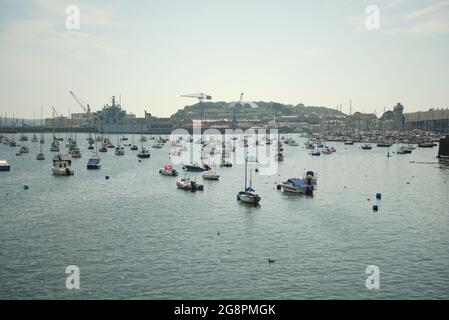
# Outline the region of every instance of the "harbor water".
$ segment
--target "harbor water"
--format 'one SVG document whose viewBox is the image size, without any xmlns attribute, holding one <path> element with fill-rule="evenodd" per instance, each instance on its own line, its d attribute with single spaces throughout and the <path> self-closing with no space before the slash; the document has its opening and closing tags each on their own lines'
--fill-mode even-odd
<svg viewBox="0 0 449 320">
<path fill-rule="evenodd" d="M 75 174 L 66 178 L 51 175 L 51 159 L 56 154 L 49 151 L 50 134 L 46 134 L 45 161 L 36 161 L 39 144 L 27 141 L 31 153 L 15 156 L 19 149 L 0 144 L 0 159 L 7 159 L 11 166 L 11 172 L 0 172 L 0 299 L 301 299 L 449 299 L 449 170 L 437 163 L 437 148 L 418 148 L 410 154 L 395 154 L 396 146 L 361 151 L 360 144 L 348 145 L 338 142 L 328 143 L 338 149 L 334 154 L 312 157 L 304 146 L 305 140 L 293 135 L 300 146 L 284 146 L 284 160 L 274 175 L 268 176 L 253 172 L 252 184 L 262 199 L 258 208 L 237 203 L 236 195 L 244 187 L 244 165 L 235 165 L 231 168 L 217 168 L 220 181 L 203 181 L 200 173 L 191 173 L 205 189 L 195 193 L 176 189 L 176 178 L 159 175 L 159 168 L 169 162 L 169 142 L 161 149 L 150 149 L 152 158 L 139 160 L 127 146 L 125 156 L 115 156 L 113 148 L 102 154 L 101 170 L 86 170 L 88 155 L 86 136 L 79 134 L 77 140 L 84 157 L 71 160 Z M 313 197 L 281 193 L 275 185 L 292 177 L 301 177 L 306 169 L 318 172 L 318 185 Z M 66 289 L 66 268 L 74 264 L 80 269 L 80 290 Z M 380 289 L 368 291 L 366 269 L 371 264 L 380 269 Z M 382 201 L 376 201 L 376 193 L 382 193 Z M 379 204 L 379 211 L 373 212 L 373 204 Z M 154 141 L 149 140 L 146 144 L 149 148 Z M 253 162 L 249 168 L 258 168 Z"/>
</svg>

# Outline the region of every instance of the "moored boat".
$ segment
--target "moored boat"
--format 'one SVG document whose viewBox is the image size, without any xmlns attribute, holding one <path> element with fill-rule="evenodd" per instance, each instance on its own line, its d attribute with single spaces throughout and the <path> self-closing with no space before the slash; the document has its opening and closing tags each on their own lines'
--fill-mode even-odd
<svg viewBox="0 0 449 320">
<path fill-rule="evenodd" d="M 174 169 L 172 165 L 165 165 L 161 168 L 160 168 L 159 172 L 161 175 L 172 176 L 178 176 L 178 171 L 175 169 Z"/>
<path fill-rule="evenodd" d="M 313 195 L 314 187 L 303 180 L 298 178 L 291 178 L 286 181 L 279 184 L 278 186 L 281 188 L 282 192 L 287 192 L 296 193 L 300 194 Z"/>
</svg>

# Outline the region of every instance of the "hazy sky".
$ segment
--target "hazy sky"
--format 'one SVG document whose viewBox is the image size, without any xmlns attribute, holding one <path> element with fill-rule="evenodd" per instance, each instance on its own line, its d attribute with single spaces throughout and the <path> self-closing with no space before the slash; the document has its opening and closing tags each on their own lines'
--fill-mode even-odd
<svg viewBox="0 0 449 320">
<path fill-rule="evenodd" d="M 181 98 L 181 94 L 203 92 L 211 94 L 216 101 L 235 101 L 243 91 L 247 100 L 279 101 L 283 103 L 332 106 L 343 103 L 343 111 L 348 112 L 350 98 L 354 110 L 379 113 L 401 101 L 407 112 L 435 107 L 449 107 L 449 0 L 347 0 L 343 1 L 257 0 L 168 0 L 128 1 L 0 0 L 0 77 L 1 99 L 0 113 L 30 118 L 44 106 L 44 116 L 50 116 L 52 104 L 61 113 L 82 111 L 67 91 L 72 90 L 95 111 L 107 103 L 112 95 L 122 95 L 122 104 L 126 110 L 142 116 L 145 109 L 157 116 L 168 116 L 181 107 L 194 103 L 195 99 Z M 66 5 L 80 6 L 80 30 L 66 30 Z M 365 23 L 367 5 L 377 5 L 380 9 L 380 30 L 368 30 Z"/>
</svg>

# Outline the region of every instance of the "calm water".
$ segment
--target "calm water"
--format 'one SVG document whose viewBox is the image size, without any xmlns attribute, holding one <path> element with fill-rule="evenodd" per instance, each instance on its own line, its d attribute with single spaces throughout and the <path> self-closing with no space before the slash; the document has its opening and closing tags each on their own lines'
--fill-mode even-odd
<svg viewBox="0 0 449 320">
<path fill-rule="evenodd" d="M 0 298 L 34 298 L 91 299 L 104 298 L 133 299 L 228 299 L 259 298 L 267 299 L 338 298 L 361 299 L 416 298 L 449 298 L 449 171 L 434 164 L 414 164 L 409 161 L 435 162 L 436 149 L 417 149 L 410 155 L 394 155 L 388 159 L 384 147 L 362 152 L 359 145 L 345 146 L 340 143 L 331 143 L 338 149 L 335 154 L 312 158 L 303 146 L 304 140 L 296 138 L 300 147 L 285 146 L 285 158 L 275 176 L 254 175 L 253 185 L 262 198 L 260 209 L 236 203 L 236 194 L 243 186 L 243 167 L 219 168 L 221 181 L 204 181 L 205 191 L 193 193 L 176 190 L 175 178 L 158 175 L 158 168 L 168 161 L 169 143 L 162 149 L 151 149 L 151 158 L 138 162 L 134 151 L 127 149 L 124 157 L 115 156 L 111 149 L 103 157 L 102 170 L 86 171 L 88 154 L 85 137 L 78 136 L 84 158 L 72 160 L 76 175 L 69 177 L 53 177 L 50 172 L 52 155 L 49 151 L 49 134 L 44 149 L 47 161 L 35 161 L 40 144 L 27 143 L 31 150 L 30 154 L 15 156 L 18 149 L 0 144 L 0 159 L 7 159 L 13 168 L 11 172 L 0 172 Z M 275 188 L 275 183 L 289 177 L 301 176 L 305 168 L 315 170 L 319 173 L 318 189 L 313 198 L 283 194 Z M 81 290 L 67 290 L 65 286 L 65 268 L 69 265 L 78 265 L 81 273 Z M 380 290 L 372 291 L 365 288 L 367 265 L 377 265 L 380 269 Z M 381 192 L 383 196 L 378 214 L 372 212 L 376 192 Z M 276 259 L 276 263 L 268 264 L 268 258 Z"/>
</svg>

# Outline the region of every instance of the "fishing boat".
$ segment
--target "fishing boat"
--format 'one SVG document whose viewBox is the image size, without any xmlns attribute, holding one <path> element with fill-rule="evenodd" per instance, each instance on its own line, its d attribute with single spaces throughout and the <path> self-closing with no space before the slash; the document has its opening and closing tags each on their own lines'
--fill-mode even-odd
<svg viewBox="0 0 449 320">
<path fill-rule="evenodd" d="M 10 171 L 10 165 L 7 160 L 0 160 L 0 171 Z"/>
<path fill-rule="evenodd" d="M 282 192 L 286 192 L 302 194 L 309 195 L 313 195 L 314 187 L 303 180 L 298 178 L 291 178 L 286 181 L 279 184 L 277 188 L 280 188 Z"/>
<path fill-rule="evenodd" d="M 196 183 L 196 180 L 191 180 L 191 179 L 187 177 L 183 177 L 185 178 L 178 179 L 176 183 L 178 189 L 187 190 L 194 192 L 198 190 L 198 191 L 202 191 L 204 190 L 204 186 Z"/>
<path fill-rule="evenodd" d="M 175 169 L 174 169 L 172 165 L 164 165 L 164 166 L 160 168 L 159 172 L 161 175 L 170 176 L 178 176 L 178 171 Z"/>
<path fill-rule="evenodd" d="M 74 171 L 71 167 L 71 162 L 69 161 L 61 160 L 59 161 L 54 161 L 53 164 L 52 171 L 53 175 L 67 176 L 74 175 Z"/>
<path fill-rule="evenodd" d="M 371 150 L 372 148 L 373 147 L 369 144 L 364 144 L 360 147 L 364 150 Z"/>
<path fill-rule="evenodd" d="M 303 179 L 307 184 L 312 185 L 317 185 L 318 175 L 317 173 L 311 170 L 309 170 L 305 172 L 303 176 Z"/>
<path fill-rule="evenodd" d="M 247 164 L 248 160 L 246 156 L 245 158 L 245 181 L 244 190 L 239 192 L 237 195 L 237 201 L 241 201 L 239 202 L 244 203 L 255 205 L 253 206 L 258 206 L 261 199 L 261 197 L 257 194 L 255 192 L 251 185 L 252 185 L 251 172 L 250 173 L 250 183 L 248 187 L 247 184 Z"/>
<path fill-rule="evenodd" d="M 94 154 L 93 156 L 88 159 L 87 168 L 88 169 L 90 170 L 95 169 L 100 169 L 101 167 L 101 158 L 98 154 Z"/>
</svg>

